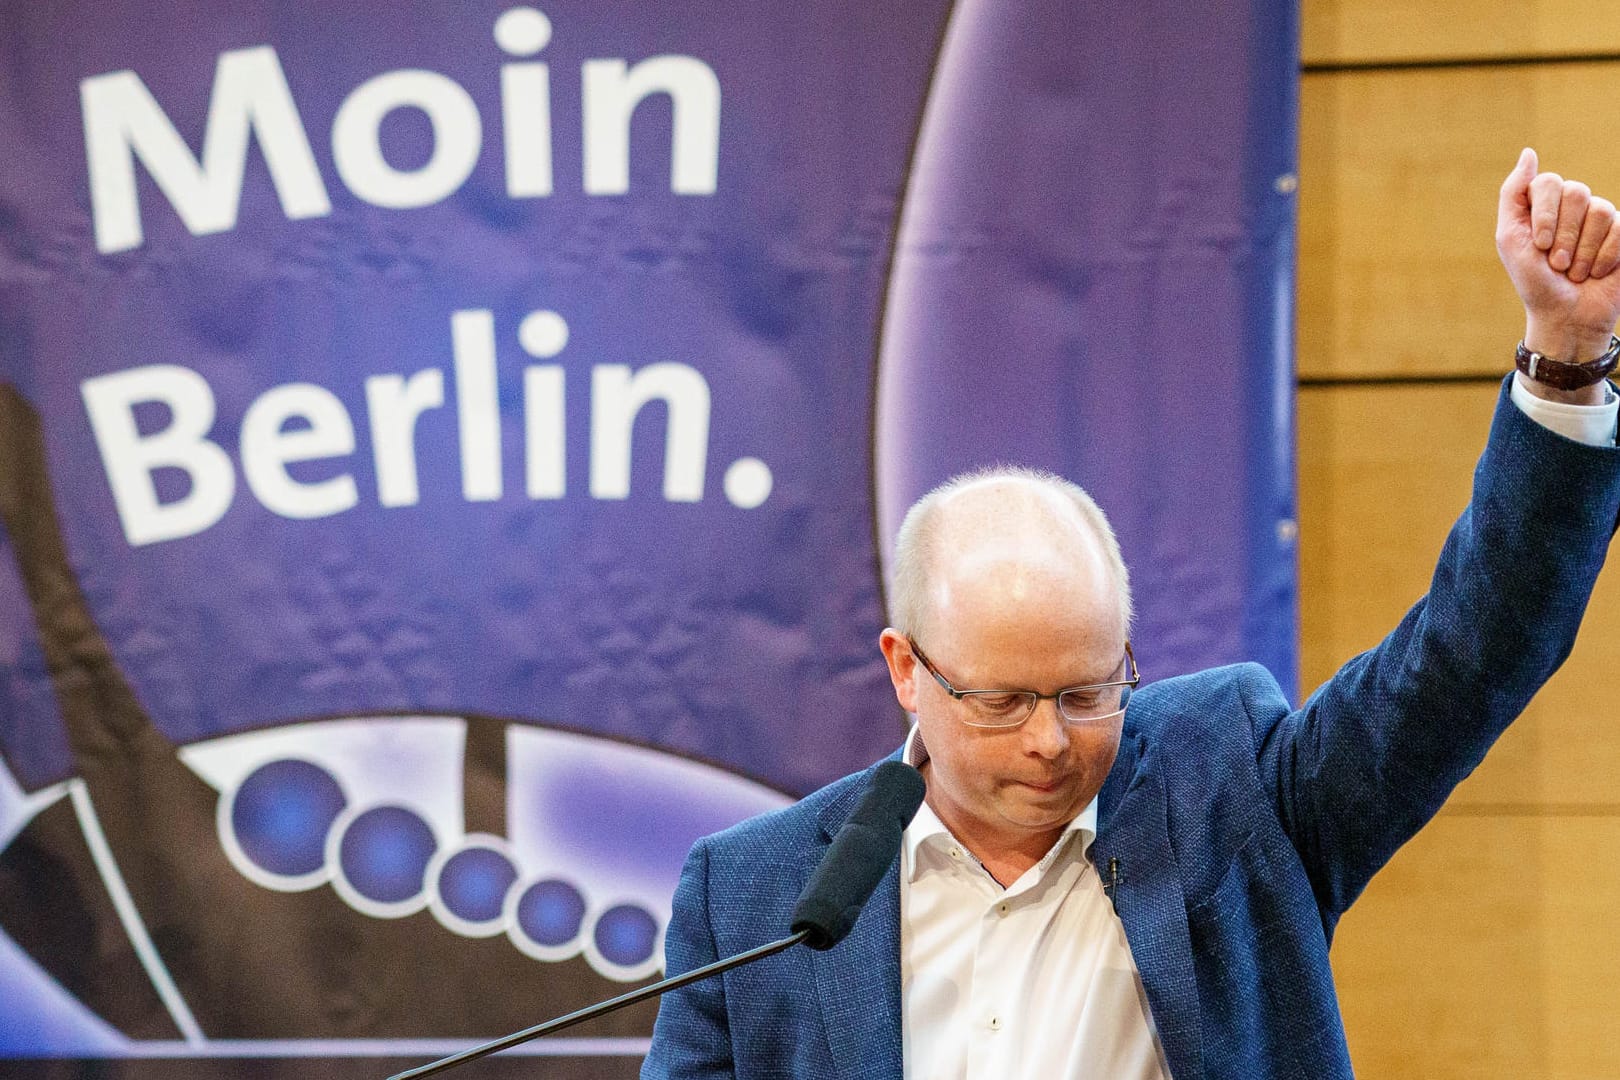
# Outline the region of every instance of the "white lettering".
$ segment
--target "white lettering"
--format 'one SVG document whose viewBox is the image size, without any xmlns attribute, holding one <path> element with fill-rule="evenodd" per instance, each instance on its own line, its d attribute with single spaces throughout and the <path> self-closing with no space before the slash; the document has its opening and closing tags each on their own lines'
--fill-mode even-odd
<svg viewBox="0 0 1620 1080">
<path fill-rule="evenodd" d="M 228 512 L 235 494 L 236 474 L 232 459 L 209 435 L 216 418 L 215 396 L 201 374 L 177 365 L 153 365 L 87 379 L 80 388 L 125 535 L 133 547 L 188 536 L 210 528 Z M 663 404 L 662 497 L 669 502 L 699 502 L 704 498 L 711 418 L 711 391 L 702 373 L 684 364 L 664 361 L 636 369 L 623 363 L 591 366 L 589 496 L 609 501 L 630 498 L 634 436 L 644 405 Z M 356 451 L 355 425 L 343 401 L 330 390 L 307 382 L 272 386 L 249 404 L 240 422 L 239 463 L 250 490 L 263 507 L 285 518 L 313 520 L 356 507 L 359 489 L 351 471 L 328 467 L 319 480 L 294 477 L 289 465 L 348 457 Z M 450 333 L 463 498 L 482 503 L 503 497 L 502 438 L 494 317 L 488 309 L 454 311 Z M 419 417 L 445 405 L 446 372 L 432 367 L 407 375 L 388 373 L 371 376 L 363 384 L 380 507 L 416 506 L 421 500 L 417 439 Z M 567 492 L 567 373 L 559 362 L 524 366 L 521 375 L 526 495 L 531 500 L 560 500 Z M 739 457 L 725 468 L 720 487 L 731 506 L 751 510 L 770 498 L 774 481 L 768 465 L 754 457 Z M 558 312 L 540 308 L 525 315 L 515 335 L 524 354 L 549 361 L 568 347 L 570 327 Z M 190 484 L 183 494 L 161 502 L 156 481 L 163 469 L 179 470 Z"/>
<path fill-rule="evenodd" d="M 528 366 L 524 372 L 525 423 L 527 494 L 532 499 L 555 499 L 565 495 L 565 372 L 561 366 L 549 365 L 544 367 Z M 558 312 L 542 309 L 528 313 L 518 328 L 519 343 L 526 353 L 537 359 L 551 359 L 566 347 L 569 335 L 567 323 Z"/>
<path fill-rule="evenodd" d="M 394 209 L 423 207 L 440 201 L 462 186 L 476 164 L 482 137 L 480 117 L 473 99 L 462 87 L 443 75 L 431 71 L 403 70 L 379 75 L 356 88 L 340 106 L 333 123 L 333 152 L 338 172 L 351 192 L 374 205 Z M 433 131 L 434 149 L 427 163 L 413 171 L 396 170 L 385 159 L 379 142 L 380 126 L 386 114 L 403 107 L 417 108 L 427 116 Z"/>
<path fill-rule="evenodd" d="M 646 366 L 632 376 L 628 365 L 599 365 L 593 369 L 592 396 L 590 493 L 600 499 L 625 499 L 630 494 L 631 440 L 635 418 L 642 406 L 655 399 L 662 399 L 667 406 L 663 494 L 668 501 L 699 502 L 703 493 L 710 411 L 710 395 L 707 383 L 699 372 L 684 364 L 665 362 Z"/>
<path fill-rule="evenodd" d="M 219 446 L 205 438 L 215 419 L 215 399 L 206 381 L 194 371 L 175 365 L 152 365 L 84 380 L 81 391 L 126 538 L 133 547 L 193 535 L 215 524 L 226 513 L 234 496 L 235 476 L 229 457 Z M 181 468 L 189 477 L 190 489 L 181 499 L 160 504 L 152 474 L 161 467 Z M 139 403 L 161 403 L 172 414 L 168 427 L 151 435 L 141 436 L 133 412 Z"/>
<path fill-rule="evenodd" d="M 365 386 L 380 504 L 385 507 L 412 506 L 419 501 L 418 475 L 415 447 L 415 424 L 422 412 L 444 404 L 444 373 L 436 368 L 416 372 L 408 381 L 396 373 L 367 378 Z"/>
<path fill-rule="evenodd" d="M 241 428 L 241 457 L 244 474 L 253 493 L 265 507 L 282 516 L 295 519 L 308 519 L 332 515 L 355 506 L 358 491 L 352 476 L 346 473 L 313 483 L 296 482 L 285 469 L 289 463 L 348 455 L 355 449 L 354 430 L 349 415 L 339 399 L 329 391 L 313 384 L 295 383 L 272 388 L 253 402 L 244 416 Z M 306 420 L 309 426 L 285 431 L 285 422 L 297 416 Z"/>
<path fill-rule="evenodd" d="M 138 159 L 192 235 L 229 231 L 237 225 L 249 144 L 256 139 L 284 213 L 292 220 L 327 215 L 332 206 L 278 56 L 270 45 L 223 52 L 218 58 L 199 161 L 136 72 L 126 70 L 93 76 L 80 82 L 94 235 L 98 252 L 128 251 L 144 243 L 135 166 Z M 332 120 L 332 150 L 338 175 L 351 192 L 369 204 L 394 209 L 423 207 L 442 201 L 465 184 L 479 160 L 484 132 L 476 103 L 465 89 L 442 73 L 405 68 L 375 76 L 348 93 Z M 713 195 L 718 188 L 721 88 L 713 68 L 690 55 L 658 55 L 632 65 L 622 58 L 587 59 L 580 69 L 582 188 L 589 195 L 623 195 L 630 189 L 632 117 L 647 98 L 662 93 L 670 102 L 670 189 L 680 195 Z M 500 74 L 501 139 L 507 193 L 514 198 L 550 197 L 555 187 L 550 65 L 533 60 L 552 40 L 552 23 L 540 10 L 520 5 L 503 12 L 494 25 L 495 42 L 506 55 L 523 61 L 502 64 Z M 425 164 L 409 169 L 394 168 L 382 152 L 379 133 L 388 114 L 403 107 L 422 111 L 432 130 L 432 150 Z"/>
<path fill-rule="evenodd" d="M 469 501 L 492 501 L 501 498 L 500 423 L 493 316 L 489 310 L 467 310 L 452 313 L 452 343 L 464 495 Z"/>
<path fill-rule="evenodd" d="M 505 64 L 501 72 L 501 95 L 507 191 L 513 198 L 548 196 L 553 190 L 549 69 L 545 63 Z M 493 30 L 497 44 L 510 55 L 524 57 L 536 55 L 548 44 L 553 30 L 549 19 L 535 8 L 515 7 L 500 15 Z"/>
<path fill-rule="evenodd" d="M 711 67 L 689 56 L 657 56 L 627 69 L 624 59 L 589 60 L 583 66 L 584 192 L 595 195 L 625 194 L 628 190 L 630 122 L 636 108 L 650 93 L 668 93 L 672 106 L 671 191 L 682 194 L 714 194 L 717 182 L 720 109 L 720 85 Z"/>
<path fill-rule="evenodd" d="M 527 489 L 528 497 L 536 500 L 561 498 L 565 493 L 565 371 L 560 365 L 528 366 L 524 371 Z"/>
<path fill-rule="evenodd" d="M 200 165 L 138 75 L 126 70 L 86 79 L 80 84 L 96 248 L 103 253 L 133 249 L 143 242 L 144 234 L 138 206 L 134 161 L 137 156 L 193 236 L 232 230 L 236 224 L 250 133 L 256 135 L 283 210 L 292 220 L 324 215 L 332 209 L 275 50 L 264 46 L 223 53 L 219 56 L 207 117 Z"/>
</svg>

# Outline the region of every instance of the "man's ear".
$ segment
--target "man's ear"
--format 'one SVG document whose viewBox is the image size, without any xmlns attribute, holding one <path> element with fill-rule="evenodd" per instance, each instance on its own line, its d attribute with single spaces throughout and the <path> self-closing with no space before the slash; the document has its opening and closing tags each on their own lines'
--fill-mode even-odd
<svg viewBox="0 0 1620 1080">
<path fill-rule="evenodd" d="M 898 702 L 907 713 L 916 712 L 917 692 L 915 678 L 918 665 L 905 636 L 891 626 L 885 629 L 880 636 L 880 648 L 885 658 Z"/>
</svg>

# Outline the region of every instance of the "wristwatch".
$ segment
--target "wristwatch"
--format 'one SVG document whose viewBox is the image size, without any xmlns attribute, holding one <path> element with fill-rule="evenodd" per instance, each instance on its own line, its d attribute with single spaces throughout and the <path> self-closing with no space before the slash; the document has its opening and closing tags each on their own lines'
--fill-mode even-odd
<svg viewBox="0 0 1620 1080">
<path fill-rule="evenodd" d="M 1522 339 L 1517 345 L 1515 359 L 1517 368 L 1530 379 L 1558 390 L 1576 390 L 1592 385 L 1606 378 L 1620 363 L 1620 336 L 1611 335 L 1609 348 L 1595 359 L 1580 363 L 1557 360 L 1528 349 Z"/>
</svg>

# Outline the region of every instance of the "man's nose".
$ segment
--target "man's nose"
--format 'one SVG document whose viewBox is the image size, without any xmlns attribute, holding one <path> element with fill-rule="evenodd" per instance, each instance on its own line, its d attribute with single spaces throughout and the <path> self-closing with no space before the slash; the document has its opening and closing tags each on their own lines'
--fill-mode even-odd
<svg viewBox="0 0 1620 1080">
<path fill-rule="evenodd" d="M 1030 752 L 1049 760 L 1054 760 L 1066 752 L 1070 743 L 1070 732 L 1067 722 L 1058 709 L 1056 699 L 1040 700 L 1024 725 L 1025 743 Z"/>
</svg>

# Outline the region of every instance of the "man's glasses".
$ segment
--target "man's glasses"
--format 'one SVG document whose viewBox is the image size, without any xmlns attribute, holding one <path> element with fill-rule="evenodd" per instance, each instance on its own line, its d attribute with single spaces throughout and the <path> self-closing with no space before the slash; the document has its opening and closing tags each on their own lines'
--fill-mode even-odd
<svg viewBox="0 0 1620 1080">
<path fill-rule="evenodd" d="M 966 713 L 962 721 L 972 726 L 990 728 L 1012 728 L 1024 723 L 1042 700 L 1054 699 L 1060 714 L 1071 724 L 1087 724 L 1113 718 L 1123 712 L 1129 692 L 1139 684 L 1140 679 L 1130 644 L 1126 642 L 1123 659 L 1116 672 L 1128 672 L 1128 678 L 1061 689 L 1051 694 L 1041 694 L 1031 690 L 991 689 L 958 690 L 945 678 L 909 636 L 907 642 L 911 652 L 933 678 L 951 697 L 964 705 Z"/>
</svg>

